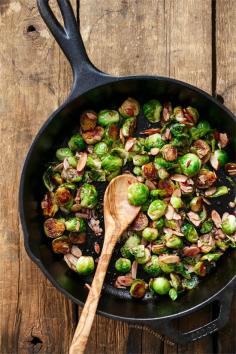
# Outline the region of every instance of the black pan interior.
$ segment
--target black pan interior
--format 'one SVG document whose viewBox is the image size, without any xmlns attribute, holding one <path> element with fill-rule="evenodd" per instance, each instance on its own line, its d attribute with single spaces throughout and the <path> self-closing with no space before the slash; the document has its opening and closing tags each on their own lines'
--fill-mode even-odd
<svg viewBox="0 0 236 354">
<path fill-rule="evenodd" d="M 151 98 L 159 98 L 162 102 L 169 100 L 175 105 L 192 105 L 199 110 L 201 118 L 208 120 L 213 126 L 229 134 L 231 141 L 230 152 L 232 159 L 236 159 L 236 122 L 234 116 L 226 109 L 212 100 L 204 93 L 174 80 L 162 78 L 144 78 L 140 77 L 120 80 L 94 89 L 84 94 L 61 110 L 46 123 L 35 140 L 27 157 L 22 176 L 20 206 L 21 210 L 22 223 L 25 233 L 25 244 L 29 254 L 40 266 L 53 283 L 68 296 L 78 303 L 84 302 L 87 295 L 87 290 L 84 286 L 84 281 L 89 282 L 90 278 L 85 280 L 69 270 L 62 258 L 52 253 L 49 242 L 43 234 L 40 202 L 45 192 L 42 181 L 42 175 L 45 169 L 45 164 L 49 162 L 53 157 L 57 148 L 79 127 L 79 115 L 85 109 L 93 109 L 97 111 L 101 109 L 117 107 L 126 97 L 134 97 L 142 103 Z M 172 302 L 168 299 L 162 298 L 154 299 L 148 295 L 142 300 L 132 300 L 127 291 L 114 289 L 111 285 L 115 275 L 109 272 L 105 284 L 99 307 L 101 313 L 124 319 L 148 319 L 175 316 L 197 306 L 217 293 L 231 281 L 235 275 L 236 252 L 232 251 L 226 254 L 218 263 L 217 269 L 200 283 L 199 287 L 183 296 L 177 302 Z M 228 201 L 225 197 L 222 203 L 214 206 L 221 213 L 227 210 Z M 137 131 L 142 130 L 148 126 L 147 122 L 140 117 Z M 231 201 L 236 189 L 226 181 L 232 192 L 230 199 Z M 90 234 L 90 246 L 94 240 L 94 236 Z M 83 252 L 90 252 L 90 247 Z M 95 239 L 102 244 L 101 240 Z"/>
</svg>

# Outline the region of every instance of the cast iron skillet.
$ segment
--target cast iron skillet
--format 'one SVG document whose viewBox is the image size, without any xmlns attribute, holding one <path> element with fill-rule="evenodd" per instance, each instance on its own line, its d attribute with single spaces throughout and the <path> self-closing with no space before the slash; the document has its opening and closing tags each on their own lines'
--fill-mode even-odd
<svg viewBox="0 0 236 354">
<path fill-rule="evenodd" d="M 72 66 L 74 79 L 72 91 L 68 99 L 57 111 L 53 113 L 40 130 L 32 144 L 26 158 L 21 177 L 19 200 L 20 215 L 24 234 L 25 247 L 32 260 L 37 264 L 54 286 L 76 303 L 82 305 L 86 299 L 87 291 L 84 287 L 84 281 L 76 274 L 71 272 L 63 260 L 53 253 L 43 233 L 40 206 L 40 202 L 44 193 L 42 185 L 42 175 L 46 164 L 55 153 L 56 148 L 62 143 L 62 139 L 69 135 L 78 124 L 79 114 L 85 109 L 98 109 L 118 105 L 127 97 L 137 98 L 141 103 L 145 100 L 156 97 L 162 100 L 168 99 L 174 103 L 182 105 L 191 105 L 197 108 L 204 119 L 208 119 L 214 127 L 227 132 L 231 140 L 232 157 L 236 159 L 236 118 L 230 111 L 205 92 L 186 83 L 169 78 L 156 76 L 141 76 L 113 77 L 97 70 L 88 59 L 69 0 L 57 0 L 64 20 L 64 28 L 60 25 L 48 4 L 48 0 L 38 0 L 38 5 L 41 15 Z M 196 290 L 190 291 L 176 302 L 172 302 L 167 299 L 161 299 L 157 302 L 147 297 L 143 300 L 131 300 L 126 291 L 115 289 L 106 283 L 98 308 L 98 313 L 111 318 L 148 326 L 168 336 L 178 343 L 184 343 L 195 340 L 214 332 L 225 325 L 229 318 L 231 301 L 236 277 L 236 252 L 227 253 L 219 263 L 217 269 L 202 282 Z M 218 301 L 220 310 L 217 318 L 199 328 L 193 330 L 186 333 L 181 333 L 174 328 L 171 320 L 193 312 L 215 301 Z M 144 123 L 140 122 L 138 129 L 144 129 Z M 221 211 L 225 210 L 227 205 L 225 201 Z"/>
</svg>

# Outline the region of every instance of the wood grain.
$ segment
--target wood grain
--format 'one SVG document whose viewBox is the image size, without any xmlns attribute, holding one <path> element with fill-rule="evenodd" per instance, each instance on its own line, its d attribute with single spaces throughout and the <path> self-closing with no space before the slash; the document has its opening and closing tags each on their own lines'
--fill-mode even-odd
<svg viewBox="0 0 236 354">
<path fill-rule="evenodd" d="M 235 101 L 236 93 L 236 2 L 232 0 L 220 0 L 216 2 L 216 65 L 217 69 L 216 74 L 216 93 L 223 97 L 225 105 L 236 114 L 236 99 Z M 218 334 L 217 349 L 219 353 L 226 354 L 224 353 L 231 354 L 236 353 L 236 338 L 235 334 L 236 328 L 236 296 L 234 296 L 233 304 L 229 323 Z"/>
<path fill-rule="evenodd" d="M 20 173 L 25 155 L 33 138 L 41 125 L 52 111 L 56 109 L 59 103 L 63 101 L 69 90 L 71 78 L 70 70 L 57 46 L 41 20 L 34 0 L 9 1 L 0 1 L 0 35 L 1 47 L 0 70 L 1 74 L 0 87 L 0 108 L 1 112 L 0 125 L 0 133 L 1 163 L 0 177 L 1 185 L 0 236 L 0 258 L 1 262 L 0 283 L 0 314 L 1 319 L 0 324 L 1 341 L 0 354 L 31 353 L 66 353 L 73 335 L 74 315 L 73 305 L 54 289 L 27 256 L 23 244 L 23 238 L 18 219 L 18 192 Z"/>
</svg>

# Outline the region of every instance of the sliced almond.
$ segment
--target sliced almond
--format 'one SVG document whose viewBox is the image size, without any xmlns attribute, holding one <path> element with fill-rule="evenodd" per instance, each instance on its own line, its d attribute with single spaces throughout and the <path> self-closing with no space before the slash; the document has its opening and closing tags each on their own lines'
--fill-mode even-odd
<svg viewBox="0 0 236 354">
<path fill-rule="evenodd" d="M 201 220 L 198 214 L 191 211 L 192 212 L 187 213 L 187 215 L 190 221 L 197 227 L 201 224 Z"/>
<path fill-rule="evenodd" d="M 82 256 L 82 252 L 78 246 L 73 245 L 71 249 L 71 254 L 76 257 L 79 258 Z"/>
<path fill-rule="evenodd" d="M 221 148 L 225 148 L 227 145 L 229 141 L 229 139 L 226 133 L 219 133 L 219 143 Z"/>
<path fill-rule="evenodd" d="M 175 212 L 173 207 L 172 205 L 168 205 L 167 211 L 165 215 L 166 219 L 168 220 L 172 220 Z"/>
<path fill-rule="evenodd" d="M 208 197 L 213 195 L 216 191 L 216 187 L 212 187 L 208 189 L 205 191 L 205 196 Z"/>
<path fill-rule="evenodd" d="M 192 246 L 194 245 L 187 247 L 189 246 L 187 246 L 183 248 L 183 252 L 184 256 L 194 256 L 200 253 L 200 248 L 196 246 Z"/>
<path fill-rule="evenodd" d="M 137 275 L 138 263 L 135 261 L 133 261 L 131 269 L 131 275 L 133 279 L 136 279 Z"/>
<path fill-rule="evenodd" d="M 177 182 L 181 182 L 183 183 L 187 181 L 188 177 L 184 175 L 179 174 L 175 174 L 171 176 L 170 179 Z"/>
<path fill-rule="evenodd" d="M 128 138 L 125 145 L 125 149 L 126 151 L 130 151 L 134 145 L 136 141 L 136 138 L 135 138 L 129 137 L 131 138 Z"/>
<path fill-rule="evenodd" d="M 219 228 L 221 227 L 222 222 L 221 218 L 219 214 L 216 210 L 212 210 L 211 215 L 211 217 L 216 227 Z"/>
<path fill-rule="evenodd" d="M 167 264 L 179 263 L 180 261 L 180 257 L 177 255 L 169 255 L 165 254 L 167 255 L 162 255 L 158 257 L 158 259 L 159 261 L 164 263 Z"/>
<path fill-rule="evenodd" d="M 86 165 L 87 159 L 88 156 L 86 152 L 81 152 L 79 155 L 79 159 L 77 165 L 77 170 L 78 172 L 82 172 L 84 169 Z"/>
</svg>

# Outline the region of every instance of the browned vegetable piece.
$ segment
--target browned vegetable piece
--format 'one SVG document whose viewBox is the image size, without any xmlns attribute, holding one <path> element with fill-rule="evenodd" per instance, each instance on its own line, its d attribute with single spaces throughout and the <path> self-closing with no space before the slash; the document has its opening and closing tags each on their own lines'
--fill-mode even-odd
<svg viewBox="0 0 236 354">
<path fill-rule="evenodd" d="M 72 244 L 84 244 L 86 241 L 86 233 L 71 232 L 69 235 L 69 239 Z"/>
<path fill-rule="evenodd" d="M 102 138 L 104 134 L 104 129 L 102 127 L 98 126 L 91 130 L 87 131 L 82 133 L 82 136 L 86 143 L 89 144 L 93 145 L 100 141 L 101 141 Z"/>
<path fill-rule="evenodd" d="M 219 143 L 221 148 L 225 148 L 227 145 L 229 141 L 229 139 L 226 133 L 219 133 Z"/>
<path fill-rule="evenodd" d="M 85 111 L 87 112 L 83 112 L 80 118 L 80 124 L 82 131 L 86 132 L 87 131 L 92 130 L 96 127 L 97 119 L 97 114 L 93 111 Z"/>
<path fill-rule="evenodd" d="M 191 246 L 187 246 L 183 248 L 183 252 L 184 256 L 189 257 L 195 256 L 200 253 L 200 248 L 195 245 L 196 246 L 192 245 Z"/>
<path fill-rule="evenodd" d="M 56 213 L 58 210 L 58 205 L 57 205 L 55 200 L 54 195 L 52 192 L 48 192 L 44 197 L 43 201 L 41 203 L 41 207 L 43 211 L 43 215 L 46 217 L 53 217 Z"/>
<path fill-rule="evenodd" d="M 61 254 L 68 254 L 70 252 L 71 248 L 71 244 L 69 238 L 66 236 L 62 236 L 58 238 L 57 238 L 52 241 L 52 248 L 54 253 Z"/>
<path fill-rule="evenodd" d="M 118 276 L 115 282 L 114 286 L 117 288 L 125 288 L 131 286 L 131 285 L 133 281 L 133 280 L 132 276 L 128 275 L 123 275 L 125 276 Z"/>
<path fill-rule="evenodd" d="M 236 176 L 236 163 L 227 163 L 225 166 L 225 170 L 229 175 L 230 176 Z"/>
<path fill-rule="evenodd" d="M 46 235 L 47 236 L 51 238 L 56 238 L 63 235 L 63 234 L 65 230 L 65 225 L 64 221 L 59 220 L 54 218 L 48 218 L 44 223 L 44 231 Z"/>
<path fill-rule="evenodd" d="M 138 115 L 140 110 L 140 106 L 137 100 L 136 100 L 132 98 L 129 98 L 124 101 L 119 109 L 119 111 L 122 116 L 126 118 L 131 117 L 137 116 Z"/>
<path fill-rule="evenodd" d="M 166 194 L 166 196 L 171 196 L 174 191 L 175 187 L 174 183 L 170 180 L 168 179 L 166 180 L 160 180 L 158 183 L 158 188 L 160 189 L 165 190 Z"/>
<path fill-rule="evenodd" d="M 203 160 L 204 163 L 208 161 L 210 157 L 210 149 L 209 145 L 203 140 L 201 139 L 194 141 L 193 148 L 194 150 L 200 159 Z"/>
<path fill-rule="evenodd" d="M 211 187 L 214 184 L 217 179 L 217 177 L 214 171 L 212 171 L 205 169 L 201 169 L 197 178 L 197 187 L 203 189 Z"/>
<path fill-rule="evenodd" d="M 142 134 L 147 135 L 151 135 L 156 133 L 160 133 L 161 129 L 159 128 L 150 128 L 146 130 L 145 130 L 139 133 Z"/>
<path fill-rule="evenodd" d="M 177 149 L 173 146 L 170 144 L 166 144 L 168 145 L 163 145 L 165 146 L 161 149 L 163 157 L 166 161 L 175 161 L 177 158 Z"/>
<path fill-rule="evenodd" d="M 157 171 L 153 163 L 151 162 L 149 163 L 148 163 L 142 166 L 142 171 L 143 177 L 145 177 L 147 179 L 155 179 L 157 176 Z"/>
<path fill-rule="evenodd" d="M 57 202 L 59 206 L 63 206 L 65 205 L 71 200 L 72 196 L 69 190 L 64 187 L 60 187 L 56 190 L 55 197 Z"/>
<path fill-rule="evenodd" d="M 212 235 L 210 234 L 206 234 L 202 236 L 201 236 L 198 241 L 197 244 L 198 247 L 200 248 L 201 252 L 205 253 L 209 253 L 210 251 L 214 249 L 215 245 L 215 240 L 214 240 Z"/>
<path fill-rule="evenodd" d="M 148 225 L 148 219 L 146 215 L 142 212 L 140 212 L 132 224 L 130 228 L 135 231 L 141 231 L 145 229 Z"/>
<path fill-rule="evenodd" d="M 165 122 L 169 120 L 170 118 L 170 116 L 172 112 L 172 107 L 171 102 L 167 102 L 165 103 L 164 103 L 163 107 L 163 111 L 162 113 L 163 119 Z"/>
</svg>

